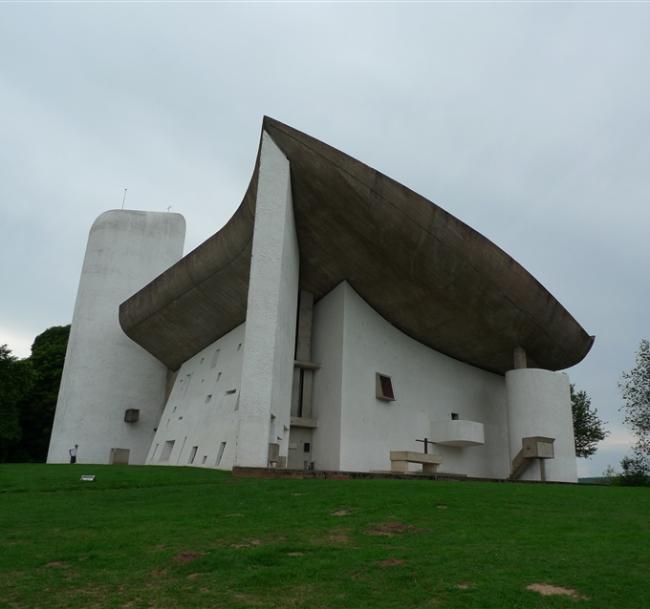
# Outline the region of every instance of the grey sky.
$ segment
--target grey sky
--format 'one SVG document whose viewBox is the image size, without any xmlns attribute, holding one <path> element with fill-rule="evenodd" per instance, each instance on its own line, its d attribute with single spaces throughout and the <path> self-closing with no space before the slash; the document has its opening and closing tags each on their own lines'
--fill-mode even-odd
<svg viewBox="0 0 650 609">
<path fill-rule="evenodd" d="M 428 197 L 497 243 L 541 281 L 597 340 L 587 359 L 569 372 L 574 383 L 587 391 L 614 433 L 591 461 L 580 465 L 581 474 L 600 474 L 608 463 L 616 465 L 629 446 L 629 435 L 621 424 L 617 383 L 622 370 L 631 368 L 640 338 L 650 336 L 650 240 L 650 4 L 97 4 L 0 4 L 0 343 L 7 342 L 17 355 L 26 356 L 34 336 L 49 326 L 70 322 L 88 228 L 99 213 L 121 205 L 122 188 L 128 186 L 127 208 L 164 211 L 169 205 L 187 217 L 187 252 L 222 226 L 239 204 L 252 170 L 262 117 L 265 113 L 332 144 Z"/>
</svg>

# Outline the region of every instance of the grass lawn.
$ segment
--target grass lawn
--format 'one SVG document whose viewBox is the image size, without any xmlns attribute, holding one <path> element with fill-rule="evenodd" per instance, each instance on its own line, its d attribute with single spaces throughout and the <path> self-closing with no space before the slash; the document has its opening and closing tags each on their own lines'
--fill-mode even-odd
<svg viewBox="0 0 650 609">
<path fill-rule="evenodd" d="M 265 608 L 428 608 L 512 609 L 561 608 L 647 609 L 650 605 L 650 489 L 615 487 L 381 480 L 302 480 L 235 478 L 228 473 L 191 468 L 64 465 L 4 465 L 0 469 L 0 607 L 21 608 Z M 545 584 L 575 590 L 574 596 L 545 596 L 526 588 L 532 584 Z M 80 483 L 81 473 L 96 473 L 96 482 Z"/>
</svg>

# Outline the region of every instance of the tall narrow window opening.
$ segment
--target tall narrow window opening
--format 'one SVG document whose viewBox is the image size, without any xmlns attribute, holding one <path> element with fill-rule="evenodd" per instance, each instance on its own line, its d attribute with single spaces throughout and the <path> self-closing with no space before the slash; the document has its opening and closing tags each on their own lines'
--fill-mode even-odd
<svg viewBox="0 0 650 609">
<path fill-rule="evenodd" d="M 193 446 L 191 450 L 188 462 L 188 464 L 193 464 L 198 450 L 198 446 Z"/>
<path fill-rule="evenodd" d="M 226 445 L 226 442 L 221 442 L 219 448 L 217 457 L 215 465 L 218 466 L 220 465 L 225 449 Z"/>
</svg>

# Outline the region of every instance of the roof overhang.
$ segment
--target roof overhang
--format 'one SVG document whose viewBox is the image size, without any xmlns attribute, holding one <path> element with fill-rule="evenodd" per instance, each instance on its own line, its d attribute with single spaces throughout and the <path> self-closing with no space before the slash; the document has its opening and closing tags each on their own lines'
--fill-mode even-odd
<svg viewBox="0 0 650 609">
<path fill-rule="evenodd" d="M 488 239 L 425 198 L 349 156 L 278 121 L 265 117 L 262 126 L 290 161 L 295 220 L 300 252 L 300 286 L 319 299 L 345 279 L 384 318 L 413 338 L 434 349 L 462 361 L 501 374 L 513 367 L 513 349 L 519 345 L 526 350 L 529 366 L 559 371 L 583 360 L 594 340 L 550 293 L 518 263 Z M 245 321 L 260 151 L 244 200 L 227 225 L 120 306 L 120 322 L 126 334 L 173 370 L 194 354 Z"/>
</svg>

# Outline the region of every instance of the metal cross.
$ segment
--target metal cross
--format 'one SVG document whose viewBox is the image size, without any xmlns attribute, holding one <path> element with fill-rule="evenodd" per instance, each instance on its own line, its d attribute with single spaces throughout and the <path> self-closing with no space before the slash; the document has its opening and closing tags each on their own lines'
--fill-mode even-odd
<svg viewBox="0 0 650 609">
<path fill-rule="evenodd" d="M 433 445 L 435 443 L 425 437 L 424 439 L 420 440 L 421 439 L 416 439 L 415 441 L 424 443 L 424 454 L 428 454 L 428 446 L 429 444 Z"/>
</svg>

